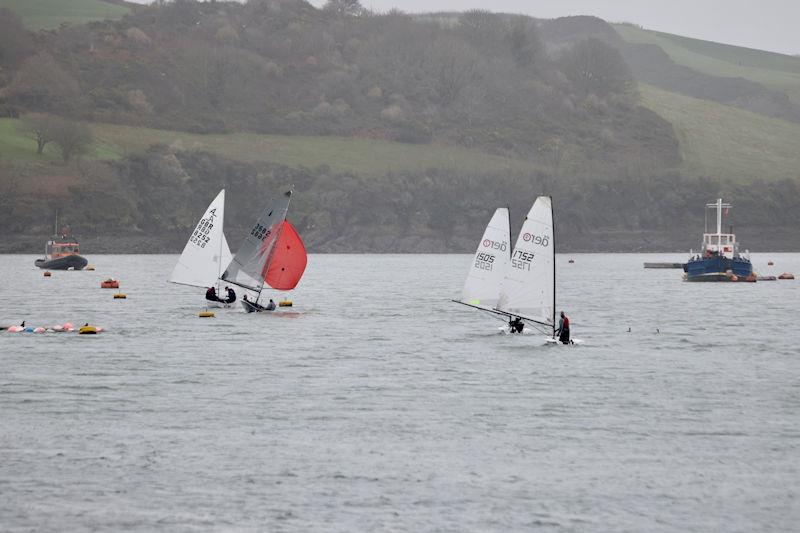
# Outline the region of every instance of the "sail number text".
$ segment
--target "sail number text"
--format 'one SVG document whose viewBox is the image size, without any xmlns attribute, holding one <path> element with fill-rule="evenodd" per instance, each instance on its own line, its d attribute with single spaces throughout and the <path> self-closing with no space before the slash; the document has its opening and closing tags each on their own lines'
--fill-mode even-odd
<svg viewBox="0 0 800 533">
<path fill-rule="evenodd" d="M 491 271 L 493 266 L 493 262 L 496 257 L 492 254 L 480 252 L 476 255 L 475 264 L 475 268 L 485 270 Z"/>
<path fill-rule="evenodd" d="M 210 241 L 209 233 L 214 227 L 215 210 L 212 210 L 209 217 L 201 219 L 190 238 L 190 242 L 194 243 L 201 248 L 204 248 Z"/>
<path fill-rule="evenodd" d="M 531 252 L 526 252 L 519 250 L 515 250 L 512 256 L 511 262 L 513 268 L 517 269 L 531 271 L 531 262 L 535 255 Z"/>
<path fill-rule="evenodd" d="M 271 232 L 270 230 L 258 223 L 257 223 L 251 231 L 250 235 L 261 241 L 263 241 Z"/>
</svg>

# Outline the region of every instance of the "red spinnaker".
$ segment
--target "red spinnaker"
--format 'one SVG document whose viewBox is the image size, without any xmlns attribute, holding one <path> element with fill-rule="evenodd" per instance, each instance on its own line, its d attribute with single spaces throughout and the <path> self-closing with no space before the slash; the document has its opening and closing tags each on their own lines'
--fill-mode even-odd
<svg viewBox="0 0 800 533">
<path fill-rule="evenodd" d="M 266 283 L 273 288 L 279 290 L 289 290 L 295 288 L 302 276 L 307 264 L 307 256 L 304 243 L 294 228 L 288 221 L 284 220 L 280 227 L 278 240 L 275 245 L 265 279 Z"/>
</svg>

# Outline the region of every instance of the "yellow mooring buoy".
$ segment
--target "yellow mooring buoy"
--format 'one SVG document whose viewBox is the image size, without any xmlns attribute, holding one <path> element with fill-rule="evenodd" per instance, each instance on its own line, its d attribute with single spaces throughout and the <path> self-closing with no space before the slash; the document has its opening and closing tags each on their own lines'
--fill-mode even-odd
<svg viewBox="0 0 800 533">
<path fill-rule="evenodd" d="M 202 311 L 201 311 L 198 316 L 201 318 L 211 318 L 215 317 L 215 314 L 213 312 L 206 310 Z"/>
<path fill-rule="evenodd" d="M 124 293 L 118 292 L 119 293 L 115 293 L 113 297 L 115 299 L 126 299 L 127 297 L 128 296 Z"/>
<path fill-rule="evenodd" d="M 279 302 L 279 307 L 291 307 L 293 306 L 293 302 L 290 300 L 284 300 Z"/>
</svg>

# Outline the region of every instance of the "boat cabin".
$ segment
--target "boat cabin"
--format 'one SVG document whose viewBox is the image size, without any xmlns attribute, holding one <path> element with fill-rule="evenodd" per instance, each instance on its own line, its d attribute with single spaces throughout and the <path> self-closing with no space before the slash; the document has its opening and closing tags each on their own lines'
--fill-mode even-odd
<svg viewBox="0 0 800 533">
<path fill-rule="evenodd" d="M 46 257 L 50 259 L 56 259 L 62 257 L 79 254 L 79 243 L 72 241 L 63 241 L 51 240 L 46 242 Z"/>
<path fill-rule="evenodd" d="M 728 203 L 724 203 L 719 198 L 716 203 L 706 204 L 705 229 L 703 237 L 702 250 L 703 256 L 707 257 L 720 256 L 732 259 L 739 256 L 739 252 L 738 247 L 732 225 L 729 233 L 722 233 L 722 228 L 726 218 L 732 205 Z M 716 223 L 716 232 L 711 232 L 708 225 Z"/>
</svg>

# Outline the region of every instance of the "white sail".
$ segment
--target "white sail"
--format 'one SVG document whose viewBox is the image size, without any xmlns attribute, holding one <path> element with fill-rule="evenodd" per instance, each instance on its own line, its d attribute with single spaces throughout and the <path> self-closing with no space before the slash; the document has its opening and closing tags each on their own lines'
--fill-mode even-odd
<svg viewBox="0 0 800 533">
<path fill-rule="evenodd" d="M 507 208 L 498 208 L 489 222 L 478 246 L 467 276 L 459 302 L 464 304 L 492 311 L 498 304 L 501 282 L 509 269 L 511 248 L 510 235 L 509 212 Z"/>
<path fill-rule="evenodd" d="M 286 217 L 292 192 L 289 190 L 270 202 L 251 229 L 245 240 L 223 274 L 222 279 L 243 287 L 260 292 L 268 273 L 269 261 L 279 234 L 279 229 Z"/>
<path fill-rule="evenodd" d="M 223 189 L 212 202 L 196 226 L 181 255 L 173 271 L 169 281 L 175 283 L 201 287 L 210 287 L 214 285 L 231 260 L 231 254 L 223 232 L 224 216 L 225 190 Z"/>
<path fill-rule="evenodd" d="M 547 196 L 540 196 L 535 201 L 524 222 L 512 253 L 510 267 L 500 286 L 500 295 L 496 310 L 514 316 L 518 316 L 545 325 L 554 326 L 555 316 L 555 267 L 552 204 L 552 199 Z"/>
</svg>

